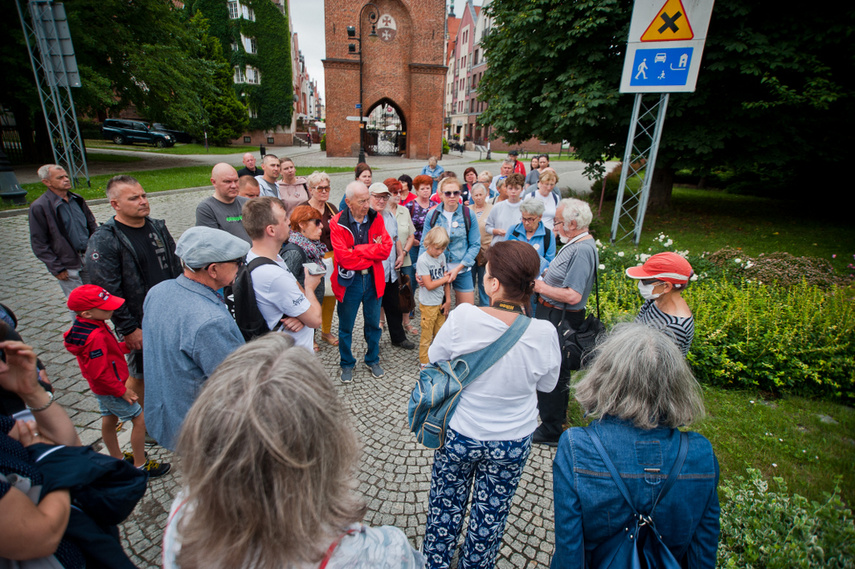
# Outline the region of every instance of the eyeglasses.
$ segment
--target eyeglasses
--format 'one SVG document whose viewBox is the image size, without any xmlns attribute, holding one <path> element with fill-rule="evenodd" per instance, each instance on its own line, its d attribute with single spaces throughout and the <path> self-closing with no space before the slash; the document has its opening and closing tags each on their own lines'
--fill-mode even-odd
<svg viewBox="0 0 855 569">
<path fill-rule="evenodd" d="M 553 221 L 553 226 L 563 225 L 565 221 L 561 220 L 555 219 Z"/>
<path fill-rule="evenodd" d="M 329 192 L 331 188 L 331 186 L 318 186 L 314 188 L 316 189 L 316 190 L 324 192 Z"/>
<path fill-rule="evenodd" d="M 389 194 L 373 194 L 373 197 L 378 200 L 385 201 L 389 199 Z"/>
<path fill-rule="evenodd" d="M 451 197 L 458 196 L 462 193 L 459 190 L 457 191 L 445 191 L 443 192 L 445 196 L 446 197 Z"/>
<path fill-rule="evenodd" d="M 541 219 L 538 217 L 522 217 L 522 221 L 525 223 L 530 223 L 537 222 Z"/>
</svg>

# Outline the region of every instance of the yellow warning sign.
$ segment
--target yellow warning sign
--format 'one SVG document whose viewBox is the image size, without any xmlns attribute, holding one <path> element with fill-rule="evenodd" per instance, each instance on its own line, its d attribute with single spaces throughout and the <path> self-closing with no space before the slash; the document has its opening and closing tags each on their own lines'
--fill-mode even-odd
<svg viewBox="0 0 855 569">
<path fill-rule="evenodd" d="M 693 39 L 694 35 L 685 10 L 681 0 L 667 0 L 654 19 L 639 39 L 643 42 L 685 40 Z"/>
</svg>

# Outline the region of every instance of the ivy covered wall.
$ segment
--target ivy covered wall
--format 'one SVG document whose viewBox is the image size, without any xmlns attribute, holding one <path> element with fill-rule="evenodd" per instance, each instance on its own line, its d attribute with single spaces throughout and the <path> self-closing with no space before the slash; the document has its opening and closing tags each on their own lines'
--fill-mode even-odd
<svg viewBox="0 0 855 569">
<path fill-rule="evenodd" d="M 218 38 L 222 45 L 224 54 L 228 54 L 232 67 L 240 67 L 246 73 L 246 66 L 251 66 L 258 70 L 261 77 L 260 84 L 241 83 L 233 85 L 241 101 L 257 114 L 249 120 L 249 130 L 272 130 L 279 126 L 287 128 L 291 123 L 293 107 L 290 35 L 288 19 L 271 0 L 240 0 L 241 4 L 251 8 L 255 17 L 255 21 L 240 18 L 233 20 L 229 18 L 227 0 L 193 0 L 191 11 L 201 11 L 210 21 L 210 34 Z M 245 36 L 256 40 L 257 54 L 247 53 L 241 42 L 241 32 Z M 238 50 L 232 50 L 232 44 L 238 45 Z"/>
</svg>

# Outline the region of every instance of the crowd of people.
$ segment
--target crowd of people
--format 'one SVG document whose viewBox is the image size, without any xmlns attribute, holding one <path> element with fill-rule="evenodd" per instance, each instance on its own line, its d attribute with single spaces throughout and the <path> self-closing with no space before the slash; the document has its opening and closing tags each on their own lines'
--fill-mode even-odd
<svg viewBox="0 0 855 569">
<path fill-rule="evenodd" d="M 197 204 L 196 223 L 175 241 L 163 221 L 153 218 L 142 184 L 128 175 L 111 178 L 105 191 L 115 215 L 99 225 L 61 167 L 47 164 L 38 170 L 47 191 L 29 208 L 32 249 L 66 293 L 73 323 L 65 339 L 101 408 L 103 441 L 110 455 L 153 477 L 168 474 L 170 465 L 147 459 L 143 442 L 147 437 L 181 456 L 186 484 L 174 501 L 164 539 L 164 567 L 302 566 L 308 562 L 330 567 L 449 567 L 460 540 L 468 503 L 469 523 L 459 554 L 458 567 L 492 567 L 532 443 L 558 447 L 555 462 L 556 552 L 552 567 L 584 567 L 602 544 L 638 510 L 656 509 L 657 528 L 672 553 L 693 567 L 714 567 L 718 531 L 717 462 L 707 439 L 693 433 L 675 491 L 656 497 L 682 442 L 679 429 L 703 416 L 703 400 L 685 360 L 695 330 L 690 308 L 681 294 L 692 278 L 692 266 L 678 254 L 662 253 L 627 271 L 644 300 L 635 324 L 618 325 L 598 348 L 578 384 L 570 387 L 575 370 L 563 358 L 557 329 L 564 321 L 577 328 L 584 320 L 599 266 L 588 203 L 559 195 L 558 176 L 545 155 L 532 158 L 530 173 L 512 151 L 496 176 L 467 167 L 461 180 L 432 157 L 420 175 L 374 181 L 371 166 L 360 162 L 338 208 L 329 202 L 332 181 L 324 171 L 298 177 L 293 159 L 245 155 L 241 172 L 222 162 L 211 171 L 212 195 Z M 393 349 L 413 350 L 413 370 L 490 347 L 521 317 L 526 330 L 492 367 L 463 390 L 444 445 L 434 455 L 422 550 L 414 551 L 400 529 L 361 525 L 364 506 L 350 490 L 359 445 L 330 379 L 313 353 L 324 343 L 339 350 L 338 382 L 349 385 L 355 378 L 354 331 L 361 311 L 365 344 L 364 367 L 373 379 L 383 378 L 380 339 L 387 328 Z M 34 354 L 1 323 L 3 397 L 19 402 L 20 421 L 3 419 L 2 453 L 20 454 L 38 430 L 58 443 L 79 444 L 57 413 L 43 414 L 53 401 L 49 384 L 39 381 Z M 34 507 L 67 522 L 67 495 L 46 495 L 41 501 L 20 496 L 2 477 L 0 501 L 23 513 Z M 596 435 L 628 481 L 635 503 L 625 504 L 592 443 Z M 573 392 L 585 412 L 596 419 L 589 427 L 565 429 L 569 398 Z M 0 557 L 54 555 L 46 547 L 31 552 L 0 538 Z M 265 334 L 253 340 L 241 303 L 247 297 Z M 114 432 L 119 421 L 132 424 L 131 452 L 121 450 Z M 409 308 L 401 299 L 410 286 Z"/>
</svg>

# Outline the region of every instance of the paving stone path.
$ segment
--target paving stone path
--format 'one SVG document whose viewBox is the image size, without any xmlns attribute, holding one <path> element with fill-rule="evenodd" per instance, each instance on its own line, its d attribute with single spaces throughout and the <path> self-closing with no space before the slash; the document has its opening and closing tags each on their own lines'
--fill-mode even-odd
<svg viewBox="0 0 855 569">
<path fill-rule="evenodd" d="M 385 331 L 381 343 L 381 362 L 387 376 L 374 380 L 364 366 L 357 366 L 352 385 L 342 385 L 338 380 L 338 349 L 323 343 L 320 357 L 351 413 L 364 449 L 357 474 L 358 490 L 369 507 L 365 522 L 372 525 L 391 524 L 403 529 L 414 547 L 421 547 L 433 452 L 418 446 L 406 423 L 407 400 L 418 374 L 417 350 L 408 351 L 393 347 Z M 60 288 L 29 248 L 27 215 L 11 215 L 0 220 L 0 301 L 10 306 L 20 318 L 19 331 L 26 341 L 35 346 L 59 395 L 57 400 L 68 411 L 84 443 L 101 447 L 98 405 L 80 374 L 74 357 L 63 349 L 62 336 L 71 323 Z M 552 464 L 555 449 L 537 446 L 532 451 L 513 504 L 497 566 L 503 568 L 548 567 L 554 544 L 552 486 Z M 173 463 L 172 473 L 149 482 L 149 489 L 129 519 L 121 527 L 124 545 L 132 560 L 142 568 L 160 567 L 162 532 L 171 503 L 181 484 L 180 458 L 157 446 L 148 449 L 152 458 Z M 211 192 L 210 190 L 151 194 L 152 217 L 164 219 L 176 240 L 195 221 L 195 206 Z M 106 202 L 92 205 L 97 221 L 104 222 L 114 213 Z M 360 332 L 354 331 L 354 353 L 359 360 L 366 350 Z M 336 204 L 342 195 L 343 183 L 333 199 Z M 121 434 L 127 447 L 128 430 Z"/>
</svg>

